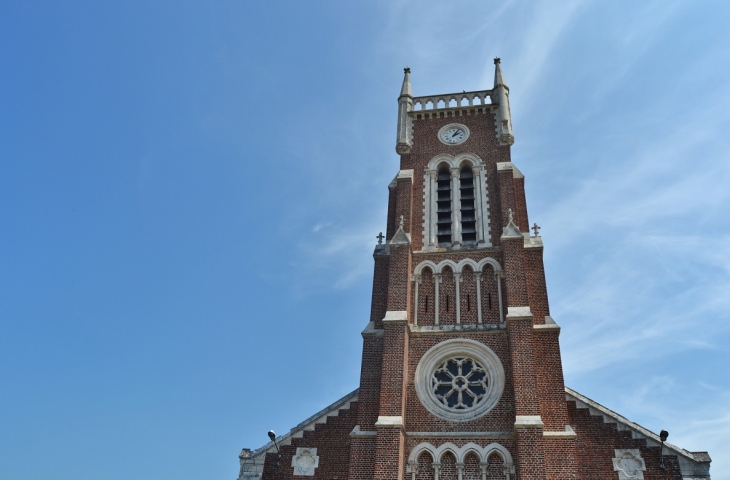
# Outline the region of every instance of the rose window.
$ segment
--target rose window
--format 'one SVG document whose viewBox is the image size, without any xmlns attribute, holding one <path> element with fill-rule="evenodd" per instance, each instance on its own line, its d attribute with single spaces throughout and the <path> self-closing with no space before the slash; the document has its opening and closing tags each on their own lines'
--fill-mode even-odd
<svg viewBox="0 0 730 480">
<path fill-rule="evenodd" d="M 487 392 L 488 386 L 488 377 L 484 368 L 474 359 L 461 357 L 463 358 L 450 358 L 439 365 L 434 372 L 432 379 L 432 391 L 437 400 L 450 409 L 461 410 L 472 408 L 482 400 Z"/>
<path fill-rule="evenodd" d="M 428 349 L 422 356 L 416 368 L 414 377 L 416 393 L 423 406 L 435 416 L 451 421 L 468 421 L 485 415 L 497 404 L 503 392 L 505 381 L 504 369 L 498 355 L 483 343 L 469 339 L 457 338 L 440 342 Z"/>
</svg>

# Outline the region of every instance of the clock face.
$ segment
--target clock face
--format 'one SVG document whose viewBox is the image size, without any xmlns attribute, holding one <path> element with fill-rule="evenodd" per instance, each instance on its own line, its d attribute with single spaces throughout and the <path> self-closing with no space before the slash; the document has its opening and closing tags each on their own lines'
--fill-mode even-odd
<svg viewBox="0 0 730 480">
<path fill-rule="evenodd" d="M 454 144 L 459 143 L 465 139 L 466 135 L 465 130 L 459 127 L 454 127 L 446 130 L 441 133 L 441 139 L 446 143 L 450 144 Z"/>
</svg>

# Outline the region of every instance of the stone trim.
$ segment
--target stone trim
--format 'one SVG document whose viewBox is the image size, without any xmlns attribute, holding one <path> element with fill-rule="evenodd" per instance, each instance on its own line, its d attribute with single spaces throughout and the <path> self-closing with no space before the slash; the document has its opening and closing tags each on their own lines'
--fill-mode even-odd
<svg viewBox="0 0 730 480">
<path fill-rule="evenodd" d="M 555 432 L 543 431 L 543 437 L 547 439 L 573 439 L 577 438 L 577 435 L 569 424 L 565 426 L 565 431 L 559 431 Z"/>
<path fill-rule="evenodd" d="M 541 429 L 544 428 L 544 424 L 541 419 L 540 415 L 518 415 L 515 422 L 514 427 L 515 429 L 522 428 L 537 428 Z"/>
<path fill-rule="evenodd" d="M 476 331 L 490 333 L 506 333 L 506 324 L 487 324 L 465 325 L 446 325 L 422 326 L 411 324 L 409 324 L 409 331 L 414 334 L 444 334 L 458 332 L 474 332 Z"/>
<path fill-rule="evenodd" d="M 376 427 L 393 428 L 404 428 L 403 420 L 403 416 L 379 416 L 375 424 Z"/>
<path fill-rule="evenodd" d="M 360 426 L 356 425 L 350 433 L 349 436 L 352 437 L 374 437 L 378 434 L 377 433 L 376 431 L 366 431 L 360 430 Z"/>
<path fill-rule="evenodd" d="M 383 323 L 392 322 L 407 322 L 408 318 L 407 311 L 387 311 L 382 321 Z"/>
<path fill-rule="evenodd" d="M 539 324 L 533 325 L 533 330 L 537 332 L 548 332 L 555 331 L 558 333 L 560 332 L 561 328 L 552 318 L 551 316 L 545 316 L 545 324 Z"/>
<path fill-rule="evenodd" d="M 511 162 L 500 162 L 496 164 L 498 172 L 511 170 L 514 178 L 524 178 L 524 176 L 518 168 Z"/>
<path fill-rule="evenodd" d="M 414 447 L 411 451 L 408 460 L 409 464 L 416 463 L 418 458 L 424 451 L 428 452 L 433 460 L 434 464 L 438 464 L 445 453 L 449 452 L 454 455 L 457 464 L 464 463 L 464 460 L 468 453 L 472 452 L 476 453 L 482 463 L 486 463 L 488 459 L 493 453 L 497 453 L 502 459 L 505 467 L 510 468 L 514 465 L 512 457 L 508 450 L 503 446 L 497 443 L 492 443 L 483 447 L 471 442 L 459 447 L 450 442 L 445 443 L 437 447 L 427 442 L 422 442 Z"/>
<path fill-rule="evenodd" d="M 397 173 L 396 179 L 410 179 L 412 180 L 414 176 L 414 170 L 412 169 L 406 169 L 402 170 L 399 170 L 398 175 Z"/>
<path fill-rule="evenodd" d="M 368 336 L 381 337 L 385 334 L 383 329 L 375 329 L 373 320 L 372 322 L 371 320 L 367 325 L 365 329 L 361 332 L 361 336 L 363 336 L 363 338 Z"/>
<path fill-rule="evenodd" d="M 533 319 L 534 316 L 531 311 L 529 306 L 518 306 L 516 307 L 508 307 L 508 312 L 506 318 L 507 321 L 512 320 L 520 320 Z"/>
<path fill-rule="evenodd" d="M 406 432 L 406 436 L 412 438 L 460 438 L 491 439 L 495 438 L 508 439 L 514 439 L 514 432 L 509 431 L 507 432 Z"/>
</svg>

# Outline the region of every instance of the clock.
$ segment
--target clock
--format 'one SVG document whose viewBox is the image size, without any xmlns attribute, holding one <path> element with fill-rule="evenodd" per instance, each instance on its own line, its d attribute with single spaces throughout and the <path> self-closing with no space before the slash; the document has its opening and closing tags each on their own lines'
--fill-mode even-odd
<svg viewBox="0 0 730 480">
<path fill-rule="evenodd" d="M 455 145 L 463 142 L 469 137 L 469 131 L 466 126 L 459 124 L 450 124 L 443 127 L 439 130 L 438 137 L 440 141 L 448 145 Z"/>
</svg>

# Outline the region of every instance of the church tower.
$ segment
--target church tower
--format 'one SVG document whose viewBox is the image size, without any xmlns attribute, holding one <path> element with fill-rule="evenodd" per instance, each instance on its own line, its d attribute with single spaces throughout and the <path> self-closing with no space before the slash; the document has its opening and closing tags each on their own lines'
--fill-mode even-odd
<svg viewBox="0 0 730 480">
<path fill-rule="evenodd" d="M 543 246 L 540 236 L 530 236 L 523 175 L 511 162 L 510 149 L 514 141 L 507 83 L 496 58 L 494 89 L 413 98 L 407 68 L 399 101 L 396 150 L 400 155 L 400 170 L 390 186 L 386 242 L 376 248 L 371 322 L 365 332 L 357 431 L 351 445 L 350 478 L 397 479 L 405 475 L 415 478 L 456 477 L 460 478 L 511 478 L 534 479 L 575 477 L 575 434 L 569 424 L 558 339 L 560 330 L 550 316 L 542 259 Z"/>
<path fill-rule="evenodd" d="M 370 319 L 364 331 L 360 387 L 259 450 L 242 452 L 240 479 L 287 479 L 309 476 L 321 479 L 380 480 L 514 480 L 632 478 L 709 478 L 709 457 L 705 452 L 692 452 L 664 443 L 666 436 L 658 436 L 564 386 L 559 340 L 560 328 L 550 315 L 543 262 L 543 243 L 536 223 L 530 231 L 523 173 L 511 162 L 511 147 L 515 140 L 510 110 L 509 89 L 497 57 L 493 89 L 414 98 L 407 67 L 398 102 L 396 151 L 400 156 L 400 169 L 389 186 L 386 235 L 380 235 L 374 253 L 374 276 Z"/>
</svg>

